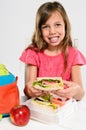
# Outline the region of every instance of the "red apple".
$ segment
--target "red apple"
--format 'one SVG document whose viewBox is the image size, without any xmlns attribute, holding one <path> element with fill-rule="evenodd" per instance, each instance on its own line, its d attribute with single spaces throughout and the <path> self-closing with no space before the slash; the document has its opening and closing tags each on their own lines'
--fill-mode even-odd
<svg viewBox="0 0 86 130">
<path fill-rule="evenodd" d="M 12 123 L 18 126 L 23 126 L 27 124 L 29 122 L 30 118 L 30 109 L 25 105 L 20 105 L 13 107 L 10 112 L 10 119 Z"/>
</svg>

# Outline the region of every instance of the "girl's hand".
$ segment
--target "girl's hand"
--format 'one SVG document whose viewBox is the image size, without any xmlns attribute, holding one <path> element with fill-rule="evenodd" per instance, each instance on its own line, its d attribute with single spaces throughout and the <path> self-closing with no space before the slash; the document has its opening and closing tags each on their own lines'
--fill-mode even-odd
<svg viewBox="0 0 86 130">
<path fill-rule="evenodd" d="M 32 87 L 32 82 L 28 82 L 25 87 L 24 90 L 25 95 L 28 97 L 35 97 L 42 96 L 46 94 L 44 91 L 39 90 Z"/>
<path fill-rule="evenodd" d="M 65 89 L 61 90 L 54 91 L 54 93 L 58 95 L 59 96 L 67 98 L 71 98 L 72 97 L 76 98 L 77 97 L 79 92 L 81 89 L 81 88 L 77 83 L 69 81 L 65 81 L 64 79 L 63 83 L 65 87 L 66 85 Z"/>
</svg>

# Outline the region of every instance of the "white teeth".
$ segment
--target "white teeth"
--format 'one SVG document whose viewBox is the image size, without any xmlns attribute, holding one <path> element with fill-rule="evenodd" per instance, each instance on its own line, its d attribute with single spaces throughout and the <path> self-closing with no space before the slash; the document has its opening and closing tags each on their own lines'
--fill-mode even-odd
<svg viewBox="0 0 86 130">
<path fill-rule="evenodd" d="M 57 42 L 58 40 L 58 38 L 56 37 L 52 37 L 51 39 L 50 37 L 50 42 Z"/>
</svg>

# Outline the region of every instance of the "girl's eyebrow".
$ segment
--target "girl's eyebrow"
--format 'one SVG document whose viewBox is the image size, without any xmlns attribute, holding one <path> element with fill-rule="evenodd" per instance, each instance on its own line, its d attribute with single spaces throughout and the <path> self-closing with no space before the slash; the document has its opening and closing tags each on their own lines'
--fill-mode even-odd
<svg viewBox="0 0 86 130">
<path fill-rule="evenodd" d="M 46 26 L 50 26 L 47 24 L 44 24 L 40 27 Z"/>
<path fill-rule="evenodd" d="M 53 24 L 57 24 L 62 23 L 61 21 L 57 21 Z M 50 24 L 45 23 L 41 26 L 48 26 Z"/>
</svg>

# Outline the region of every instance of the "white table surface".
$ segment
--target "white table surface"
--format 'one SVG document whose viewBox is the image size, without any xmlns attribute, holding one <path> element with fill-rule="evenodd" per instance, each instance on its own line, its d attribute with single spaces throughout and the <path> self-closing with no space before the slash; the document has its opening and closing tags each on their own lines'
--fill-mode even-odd
<svg viewBox="0 0 86 130">
<path fill-rule="evenodd" d="M 0 122 L 0 130 L 7 130 L 5 129 L 10 130 L 21 130 L 19 129 L 23 130 L 27 129 L 28 130 L 42 130 L 40 129 L 47 130 L 86 130 L 86 96 L 84 96 L 84 97 L 77 105 L 77 111 L 74 112 L 71 116 L 71 117 L 66 120 L 61 124 L 57 124 L 53 125 L 55 124 L 51 125 L 53 124 L 49 125 L 51 124 L 47 125 L 49 124 L 44 124 L 40 122 L 36 121 L 30 119 L 30 120 L 26 126 L 20 127 L 16 126 L 10 122 L 10 121 L 9 117 L 3 118 Z"/>
</svg>

